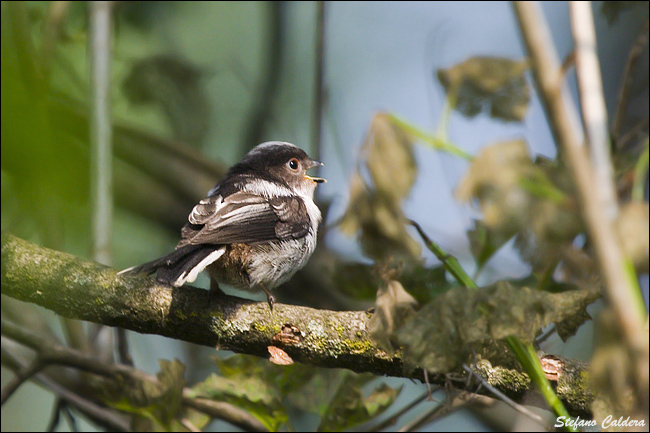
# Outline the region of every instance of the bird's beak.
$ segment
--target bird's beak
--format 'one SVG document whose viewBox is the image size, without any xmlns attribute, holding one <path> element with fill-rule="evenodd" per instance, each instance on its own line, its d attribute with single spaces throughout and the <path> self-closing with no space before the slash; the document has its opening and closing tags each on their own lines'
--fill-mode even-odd
<svg viewBox="0 0 650 433">
<path fill-rule="evenodd" d="M 323 183 L 327 182 L 326 179 L 322 178 L 314 177 L 306 175 L 305 174 L 305 178 L 317 183 Z M 307 170 L 316 167 L 325 165 L 322 162 L 318 161 L 314 161 L 312 160 L 310 164 L 306 167 Z"/>
</svg>

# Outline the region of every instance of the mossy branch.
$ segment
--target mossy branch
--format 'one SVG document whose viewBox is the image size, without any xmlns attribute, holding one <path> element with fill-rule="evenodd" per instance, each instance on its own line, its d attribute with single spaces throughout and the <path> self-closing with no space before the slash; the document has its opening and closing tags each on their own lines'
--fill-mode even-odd
<svg viewBox="0 0 650 433">
<path fill-rule="evenodd" d="M 279 346 L 296 361 L 327 368 L 345 368 L 359 372 L 421 379 L 424 373 L 418 369 L 406 369 L 399 352 L 393 356 L 378 348 L 369 336 L 368 326 L 370 314 L 363 311 L 330 311 L 276 303 L 272 312 L 266 302 L 257 302 L 229 296 L 222 297 L 210 307 L 208 291 L 187 286 L 174 288 L 158 284 L 153 278 L 118 276 L 114 269 L 64 253 L 44 248 L 2 232 L 1 273 L 2 294 L 47 308 L 62 316 L 123 328 L 143 333 L 156 334 L 206 346 L 269 358 L 268 346 Z M 578 374 L 573 384 L 558 389 L 558 396 L 564 401 L 572 415 L 587 415 L 593 397 L 584 383 L 584 374 Z M 518 402 L 532 388 L 529 379 L 508 382 L 496 381 L 493 385 Z M 451 376 L 430 376 L 430 382 L 444 384 Z M 584 373 L 584 366 L 565 359 L 566 364 Z M 512 371 L 515 376 L 527 378 L 523 373 Z M 462 376 L 462 368 L 455 372 L 455 377 Z M 488 381 L 496 375 L 485 374 Z"/>
</svg>

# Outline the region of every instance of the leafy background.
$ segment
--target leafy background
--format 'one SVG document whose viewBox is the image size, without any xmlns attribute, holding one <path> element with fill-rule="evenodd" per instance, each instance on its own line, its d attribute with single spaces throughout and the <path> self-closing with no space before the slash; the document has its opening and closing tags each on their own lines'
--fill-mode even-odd
<svg viewBox="0 0 650 433">
<path fill-rule="evenodd" d="M 390 256 L 413 262 L 413 256 L 424 260 L 404 269 L 400 282 L 422 304 L 451 286 L 435 259 L 405 219 L 415 219 L 433 239 L 451 253 L 486 286 L 500 279 L 525 279 L 539 271 L 539 247 L 555 252 L 554 240 L 572 237 L 582 229 L 562 203 L 572 192 L 553 165 L 542 158 L 554 159 L 556 150 L 538 99 L 530 86 L 513 14 L 507 2 L 475 3 L 470 7 L 448 3 L 327 3 L 322 144 L 311 142 L 315 68 L 316 3 L 144 3 L 120 4 L 116 9 L 112 95 L 116 139 L 116 201 L 113 266 L 120 269 L 162 255 L 175 246 L 179 226 L 195 200 L 207 191 L 223 171 L 259 142 L 272 139 L 295 142 L 326 163 L 321 174 L 330 182 L 319 187 L 318 198 L 328 215 L 320 244 L 354 263 L 340 268 L 334 284 L 305 294 L 310 270 L 296 277 L 296 283 L 278 291 L 279 301 L 328 308 L 367 308 L 373 305 L 382 278 L 368 279 L 369 263 Z M 59 35 L 49 34 L 53 3 L 37 2 L 2 8 L 2 228 L 37 243 L 89 257 L 87 106 L 88 96 L 86 5 L 71 4 Z M 163 371 L 170 383 L 206 381 L 194 391 L 232 401 L 258 414 L 268 427 L 276 428 L 288 420 L 295 429 L 341 429 L 366 420 L 397 400 L 387 414 L 421 395 L 423 386 L 399 379 L 382 379 L 294 366 L 287 369 L 252 359 L 214 352 L 159 337 L 129 334 L 136 367 L 153 374 Z M 607 104 L 612 114 L 629 49 L 648 16 L 633 10 L 613 11 L 597 3 L 596 21 Z M 2 430 L 42 429 L 47 424 L 52 408 L 52 396 L 29 383 L 2 408 Z M 393 114 L 424 131 L 438 131 L 466 154 L 478 156 L 487 174 L 456 155 L 438 151 L 393 126 L 393 117 L 378 112 Z M 572 44 L 566 3 L 543 4 L 561 57 L 569 55 Z M 546 351 L 589 360 L 592 334 L 590 321 L 565 343 L 557 337 L 544 344 Z M 121 402 L 146 418 L 163 404 L 173 407 L 174 396 L 163 389 L 155 402 Z M 630 103 L 630 118 L 647 118 L 647 44 L 645 78 Z M 486 428 L 466 416 L 443 419 L 428 428 L 460 430 Z M 516 163 L 491 171 L 490 149 L 506 146 Z M 190 156 L 171 158 L 180 142 L 206 156 L 201 171 Z M 446 93 L 457 84 L 458 112 L 445 109 Z M 527 200 L 517 201 L 515 180 L 528 179 Z M 510 238 L 523 227 L 533 227 L 538 244 L 525 237 Z M 184 379 L 178 379 L 180 363 L 159 364 L 159 359 L 180 359 L 185 366 Z M 400 289 L 386 282 L 385 292 L 399 298 Z M 56 328 L 56 321 L 47 311 L 38 312 Z M 548 233 L 560 219 L 564 233 Z M 416 408 L 414 416 L 432 406 L 429 401 Z M 14 307 L 3 298 L 3 313 Z M 492 192 L 483 183 L 500 185 Z M 3 368 L 3 383 L 12 375 Z M 459 198 L 479 205 L 467 206 Z M 162 414 L 153 418 L 167 423 Z"/>
</svg>

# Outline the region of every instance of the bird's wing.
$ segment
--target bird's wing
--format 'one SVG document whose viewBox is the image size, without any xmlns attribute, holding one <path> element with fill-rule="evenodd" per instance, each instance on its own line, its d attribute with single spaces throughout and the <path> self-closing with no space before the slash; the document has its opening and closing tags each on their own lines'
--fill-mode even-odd
<svg viewBox="0 0 650 433">
<path fill-rule="evenodd" d="M 300 197 L 292 196 L 282 196 L 269 199 L 255 194 L 240 191 L 224 198 L 218 195 L 203 199 L 193 209 L 188 218 L 189 223 L 182 230 L 182 239 L 178 246 L 190 244 L 222 244 L 243 243 L 252 244 L 278 240 L 297 239 L 305 236 L 309 232 L 310 223 L 305 204 Z"/>
</svg>

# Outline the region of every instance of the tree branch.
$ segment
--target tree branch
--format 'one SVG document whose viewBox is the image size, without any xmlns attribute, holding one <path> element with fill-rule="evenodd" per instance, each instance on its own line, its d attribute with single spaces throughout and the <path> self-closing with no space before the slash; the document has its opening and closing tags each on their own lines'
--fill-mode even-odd
<svg viewBox="0 0 650 433">
<path fill-rule="evenodd" d="M 112 431 L 129 431 L 129 423 L 127 418 L 114 410 L 100 406 L 83 395 L 76 392 L 58 381 L 53 379 L 51 375 L 57 375 L 51 371 L 37 373 L 32 379 L 34 383 L 53 392 L 58 398 L 63 400 L 74 407 L 98 425 Z M 8 343 L 15 345 L 19 343 L 13 342 L 6 338 L 2 338 L 2 365 L 16 372 L 26 369 L 28 364 L 26 360 L 21 359 L 8 348 Z M 68 350 L 74 350 L 69 347 Z"/>
<path fill-rule="evenodd" d="M 648 395 L 648 341 L 644 326 L 647 317 L 633 269 L 624 255 L 616 232 L 614 215 L 607 211 L 607 203 L 612 203 L 612 198 L 602 196 L 612 189 L 605 191 L 599 185 L 612 182 L 612 178 L 604 179 L 603 172 L 596 169 L 583 144 L 582 130 L 576 120 L 575 106 L 561 78 L 559 64 L 548 26 L 538 3 L 515 1 L 514 8 L 527 50 L 531 58 L 533 74 L 556 141 L 570 170 L 577 190 L 581 213 L 586 225 L 603 280 L 603 292 L 621 328 L 629 354 L 635 364 L 633 373 L 635 377 L 634 384 L 641 402 L 639 407 L 647 407 Z M 594 119 L 599 122 L 603 119 Z"/>
<path fill-rule="evenodd" d="M 2 334 L 34 350 L 38 353 L 37 361 L 23 371 L 35 374 L 47 365 L 62 365 L 72 367 L 107 378 L 118 380 L 123 377 L 127 377 L 137 383 L 146 382 L 157 384 L 158 380 L 156 377 L 122 364 L 106 364 L 93 356 L 85 354 L 77 350 L 52 343 L 7 321 L 2 320 Z M 191 390 L 184 388 L 182 400 L 183 404 L 217 418 L 222 419 L 232 424 L 250 431 L 263 431 L 267 430 L 259 421 L 243 410 L 228 403 L 207 401 L 191 397 Z M 3 404 L 5 399 L 3 389 Z M 10 390 L 15 391 L 16 387 Z"/>
<path fill-rule="evenodd" d="M 15 377 L 1 390 L 0 405 L 3 405 L 23 383 L 42 370 L 46 366 L 38 357 L 33 363 L 15 372 Z"/>
<path fill-rule="evenodd" d="M 370 314 L 363 311 L 328 311 L 276 303 L 271 313 L 266 303 L 225 296 L 210 307 L 208 291 L 190 287 L 174 288 L 158 284 L 151 278 L 118 276 L 115 270 L 63 253 L 44 248 L 2 232 L 1 285 L 3 294 L 27 302 L 35 303 L 64 316 L 128 329 L 143 333 L 157 334 L 198 344 L 268 358 L 268 346 L 279 346 L 296 361 L 329 368 L 345 368 L 359 372 L 422 379 L 422 369 L 406 370 L 400 354 L 391 355 L 380 349 L 370 340 L 368 328 Z M 532 388 L 526 376 L 519 372 L 491 365 L 486 361 L 477 373 L 483 375 L 494 386 L 517 401 Z M 585 385 L 586 375 L 573 375 L 569 385 L 558 390 L 558 394 L 572 414 L 589 414 L 593 397 Z M 445 384 L 451 376 L 429 375 L 432 383 Z M 566 364 L 585 374 L 585 367 L 567 359 Z M 462 377 L 462 371 L 450 372 Z"/>
</svg>

